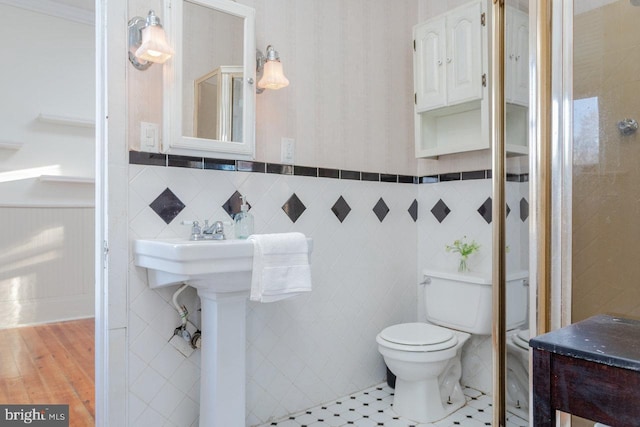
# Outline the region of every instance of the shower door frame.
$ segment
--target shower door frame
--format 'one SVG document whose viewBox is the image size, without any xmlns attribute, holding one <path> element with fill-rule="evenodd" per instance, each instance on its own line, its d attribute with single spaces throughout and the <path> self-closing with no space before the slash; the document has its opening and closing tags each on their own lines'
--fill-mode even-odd
<svg viewBox="0 0 640 427">
<path fill-rule="evenodd" d="M 573 0 L 529 0 L 530 28 L 534 28 L 536 33 L 530 39 L 530 141 L 530 194 L 532 210 L 530 218 L 530 260 L 531 272 L 530 301 L 535 301 L 530 310 L 531 337 L 571 324 L 572 210 L 572 199 L 573 47 Z M 562 427 L 571 426 L 570 415 L 560 414 L 558 418 Z M 533 409 L 532 397 L 530 393 L 530 421 Z M 530 376 L 530 391 L 532 390 L 532 380 Z"/>
</svg>

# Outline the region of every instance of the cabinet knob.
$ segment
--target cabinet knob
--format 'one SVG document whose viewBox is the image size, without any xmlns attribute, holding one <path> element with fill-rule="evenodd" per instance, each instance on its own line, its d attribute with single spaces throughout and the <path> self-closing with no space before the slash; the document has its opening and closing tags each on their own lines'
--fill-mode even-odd
<svg viewBox="0 0 640 427">
<path fill-rule="evenodd" d="M 510 54 L 509 57 L 509 59 L 514 59 L 514 54 Z"/>
<path fill-rule="evenodd" d="M 520 59 L 520 55 L 517 55 L 515 58 L 516 62 L 517 61 Z"/>
<path fill-rule="evenodd" d="M 437 65 L 441 66 L 442 64 L 442 60 L 438 60 L 437 63 Z"/>
<path fill-rule="evenodd" d="M 446 61 L 447 63 L 451 63 L 452 59 L 451 58 L 447 58 Z"/>
</svg>

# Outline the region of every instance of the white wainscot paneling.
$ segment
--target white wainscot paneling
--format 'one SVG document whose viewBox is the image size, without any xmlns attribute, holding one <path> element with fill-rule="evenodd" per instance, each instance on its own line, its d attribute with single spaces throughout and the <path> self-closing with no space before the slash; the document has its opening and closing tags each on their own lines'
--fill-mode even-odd
<svg viewBox="0 0 640 427">
<path fill-rule="evenodd" d="M 0 302 L 0 326 L 7 327 L 91 317 L 94 313 L 94 208 L 7 208 L 0 208 L 0 220 L 3 225 L 0 229 Z"/>
</svg>

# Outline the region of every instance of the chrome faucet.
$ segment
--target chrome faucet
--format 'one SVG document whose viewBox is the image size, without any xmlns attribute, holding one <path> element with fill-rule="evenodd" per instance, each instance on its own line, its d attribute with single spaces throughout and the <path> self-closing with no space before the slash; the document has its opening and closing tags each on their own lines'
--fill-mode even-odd
<svg viewBox="0 0 640 427">
<path fill-rule="evenodd" d="M 208 240 L 225 240 L 224 229 L 224 225 L 222 221 L 215 221 L 210 227 L 208 220 L 204 220 L 204 226 L 200 226 L 198 221 L 182 221 L 182 225 L 191 225 L 191 232 L 190 239 L 191 241 Z"/>
<path fill-rule="evenodd" d="M 215 221 L 211 227 L 206 219 L 202 231 L 203 239 L 208 240 L 225 240 L 224 231 L 224 226 L 222 221 Z"/>
</svg>

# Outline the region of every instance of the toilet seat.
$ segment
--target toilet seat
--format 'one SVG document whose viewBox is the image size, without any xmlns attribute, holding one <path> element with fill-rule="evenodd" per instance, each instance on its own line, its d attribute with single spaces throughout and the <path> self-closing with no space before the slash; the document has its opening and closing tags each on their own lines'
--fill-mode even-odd
<svg viewBox="0 0 640 427">
<path fill-rule="evenodd" d="M 530 332 L 527 328 L 527 330 L 521 330 L 517 332 L 517 333 L 513 335 L 513 343 L 517 346 L 523 349 L 528 350 L 529 348 L 529 342 Z"/>
<path fill-rule="evenodd" d="M 457 345 L 458 340 L 455 334 L 451 331 L 445 328 L 424 323 L 404 323 L 385 328 L 378 336 L 380 340 L 384 341 L 384 345 L 390 348 L 406 351 L 423 352 L 430 352 L 443 350 L 451 348 Z"/>
</svg>

